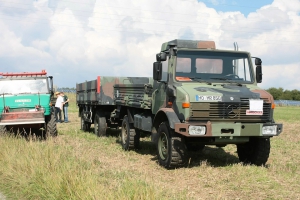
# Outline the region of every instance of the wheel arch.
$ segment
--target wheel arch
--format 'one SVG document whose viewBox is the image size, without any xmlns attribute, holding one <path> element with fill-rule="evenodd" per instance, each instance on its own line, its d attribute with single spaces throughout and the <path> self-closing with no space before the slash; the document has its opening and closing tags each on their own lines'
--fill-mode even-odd
<svg viewBox="0 0 300 200">
<path fill-rule="evenodd" d="M 152 130 L 152 134 L 151 139 L 153 142 L 157 142 L 157 135 L 158 137 L 157 131 L 160 124 L 165 121 L 168 121 L 170 128 L 173 129 L 175 128 L 175 123 L 180 123 L 180 121 L 178 117 L 172 108 L 161 108 L 156 114 L 153 121 Z"/>
</svg>

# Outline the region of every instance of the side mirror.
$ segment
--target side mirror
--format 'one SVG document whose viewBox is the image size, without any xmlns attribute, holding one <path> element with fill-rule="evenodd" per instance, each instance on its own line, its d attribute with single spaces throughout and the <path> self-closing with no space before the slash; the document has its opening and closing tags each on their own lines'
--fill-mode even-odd
<svg viewBox="0 0 300 200">
<path fill-rule="evenodd" d="M 153 65 L 153 79 L 157 81 L 160 81 L 162 78 L 162 63 L 160 62 L 154 62 Z"/>
<path fill-rule="evenodd" d="M 48 77 L 50 82 L 49 88 L 50 86 L 49 90 L 50 89 L 51 96 L 54 95 L 53 82 L 53 76 L 50 76 Z"/>
<path fill-rule="evenodd" d="M 262 64 L 262 60 L 259 58 L 255 58 L 255 65 L 261 65 Z"/>
<path fill-rule="evenodd" d="M 255 58 L 256 72 L 256 79 L 257 83 L 261 83 L 262 81 L 262 65 L 261 67 L 262 62 L 260 58 Z"/>
<path fill-rule="evenodd" d="M 156 59 L 158 62 L 161 61 L 166 61 L 167 57 L 167 54 L 163 52 L 156 54 Z"/>
</svg>

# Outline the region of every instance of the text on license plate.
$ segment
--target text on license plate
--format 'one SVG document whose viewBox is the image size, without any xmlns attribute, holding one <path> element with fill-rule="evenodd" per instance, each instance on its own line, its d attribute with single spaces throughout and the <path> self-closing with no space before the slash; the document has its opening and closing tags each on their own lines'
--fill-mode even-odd
<svg viewBox="0 0 300 200">
<path fill-rule="evenodd" d="M 222 101 L 222 96 L 216 95 L 196 95 L 196 101 Z"/>
</svg>

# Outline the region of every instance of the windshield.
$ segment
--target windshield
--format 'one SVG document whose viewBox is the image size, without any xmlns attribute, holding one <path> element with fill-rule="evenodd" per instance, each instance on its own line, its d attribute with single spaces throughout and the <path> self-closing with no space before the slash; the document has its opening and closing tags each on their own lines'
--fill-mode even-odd
<svg viewBox="0 0 300 200">
<path fill-rule="evenodd" d="M 195 81 L 204 80 L 218 82 L 226 82 L 249 83 L 253 83 L 253 78 L 252 71 L 250 67 L 250 62 L 248 54 L 244 53 L 232 52 L 198 51 L 178 51 L 177 55 L 176 72 L 176 81 Z"/>
<path fill-rule="evenodd" d="M 7 79 L 4 79 L 0 80 L 0 94 L 22 94 L 31 93 L 46 93 L 50 92 L 48 90 L 47 80 L 46 79 L 26 80 Z"/>
</svg>

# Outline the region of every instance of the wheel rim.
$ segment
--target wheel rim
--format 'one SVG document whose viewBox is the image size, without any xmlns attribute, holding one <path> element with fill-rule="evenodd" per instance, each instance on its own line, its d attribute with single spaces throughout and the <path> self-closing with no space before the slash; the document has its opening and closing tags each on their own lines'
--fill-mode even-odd
<svg viewBox="0 0 300 200">
<path fill-rule="evenodd" d="M 165 132 L 162 132 L 158 142 L 158 147 L 159 155 L 162 160 L 165 160 L 168 156 L 168 140 Z"/>
<path fill-rule="evenodd" d="M 122 131 L 122 142 L 125 146 L 126 145 L 127 137 L 128 136 L 127 129 L 127 125 L 128 124 L 124 123 Z"/>
</svg>

